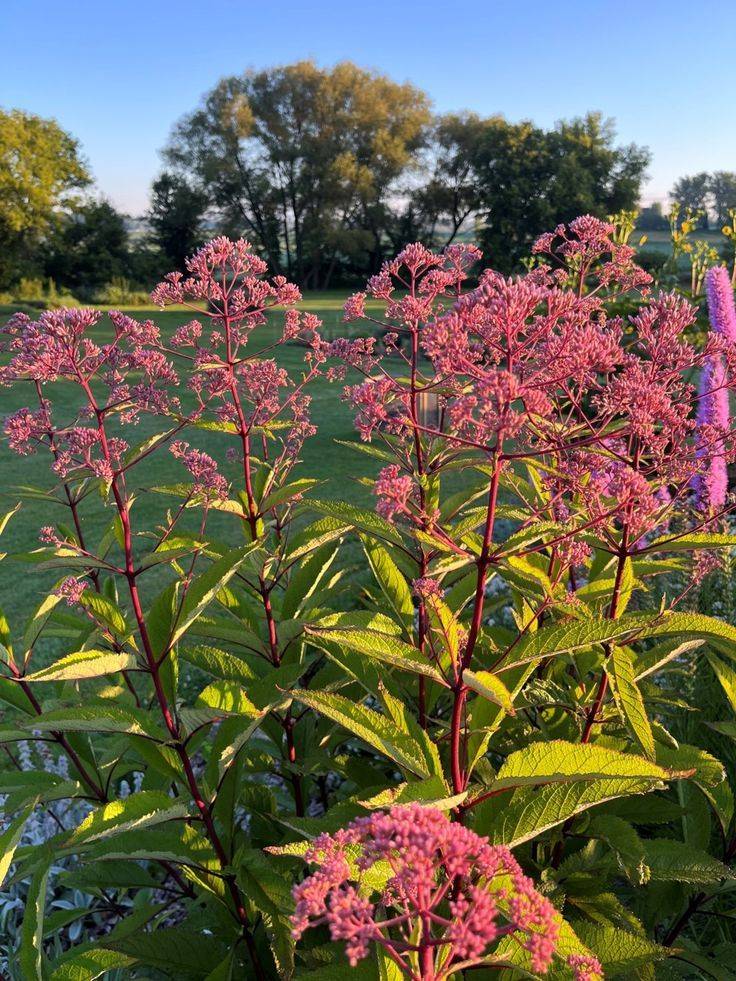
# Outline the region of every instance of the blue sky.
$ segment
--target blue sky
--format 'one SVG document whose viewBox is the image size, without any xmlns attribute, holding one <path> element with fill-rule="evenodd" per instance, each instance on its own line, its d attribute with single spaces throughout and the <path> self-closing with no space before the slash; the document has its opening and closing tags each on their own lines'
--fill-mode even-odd
<svg viewBox="0 0 736 981">
<path fill-rule="evenodd" d="M 488 114 L 500 112 L 512 120 L 530 118 L 545 125 L 595 108 L 616 119 L 620 139 L 649 145 L 654 155 L 645 197 L 663 199 L 676 177 L 701 170 L 736 169 L 736 113 L 733 78 L 736 0 L 556 0 L 444 0 L 339 0 L 200 0 L 0 0 L 0 104 L 51 116 L 79 139 L 101 192 L 119 207 L 136 214 L 145 208 L 148 186 L 162 164 L 158 152 L 173 125 L 221 76 L 310 56 L 325 66 L 346 58 L 424 87 L 439 111 L 465 108 Z"/>
</svg>

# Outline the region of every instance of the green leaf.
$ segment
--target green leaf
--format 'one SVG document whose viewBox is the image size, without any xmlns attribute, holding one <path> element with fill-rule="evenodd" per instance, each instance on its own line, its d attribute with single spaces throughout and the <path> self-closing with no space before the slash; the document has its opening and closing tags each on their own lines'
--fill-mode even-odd
<svg viewBox="0 0 736 981">
<path fill-rule="evenodd" d="M 502 707 L 509 715 L 514 716 L 515 712 L 512 695 L 501 680 L 494 673 L 487 671 L 472 671 L 467 669 L 463 672 L 462 679 L 465 684 L 484 698 Z"/>
<path fill-rule="evenodd" d="M 493 790 L 530 785 L 553 783 L 568 783 L 625 778 L 657 780 L 664 781 L 676 774 L 644 758 L 595 745 L 554 740 L 549 742 L 532 744 L 509 755 L 499 771 L 492 785 Z"/>
<path fill-rule="evenodd" d="M 288 619 L 295 617 L 303 608 L 308 599 L 314 594 L 323 580 L 338 553 L 339 546 L 328 543 L 317 549 L 302 562 L 297 564 L 290 577 L 283 598 L 281 606 L 281 613 L 283 618 Z"/>
<path fill-rule="evenodd" d="M 736 548 L 736 536 L 717 533 L 689 533 L 675 536 L 666 535 L 657 539 L 643 549 L 642 553 L 670 551 L 690 551 L 702 548 Z"/>
<path fill-rule="evenodd" d="M 449 795 L 444 779 L 436 775 L 428 779 L 392 786 L 365 800 L 360 801 L 361 806 L 371 810 L 418 802 L 444 810 L 449 810 L 457 806 L 467 798 L 467 791 L 457 795 Z"/>
<path fill-rule="evenodd" d="M 53 855 L 49 850 L 44 855 L 31 880 L 24 906 L 24 916 L 21 927 L 21 934 L 18 959 L 24 981 L 43 981 L 43 962 L 44 958 L 42 942 L 48 877 Z"/>
<path fill-rule="evenodd" d="M 168 646 L 172 648 L 213 600 L 218 592 L 238 571 L 248 556 L 257 546 L 254 543 L 240 548 L 232 550 L 212 564 L 207 570 L 192 583 L 181 606 L 178 617 L 175 622 Z"/>
<path fill-rule="evenodd" d="M 151 718 L 151 713 L 100 700 L 94 703 L 74 707 L 54 709 L 23 723 L 23 728 L 45 732 L 98 732 L 125 733 L 141 736 L 163 742 L 167 740 L 167 735 Z"/>
<path fill-rule="evenodd" d="M 571 784 L 549 784 L 539 787 L 523 787 L 516 790 L 510 798 L 504 797 L 502 806 L 492 799 L 477 807 L 477 830 L 490 838 L 493 843 L 507 845 L 514 848 L 529 841 L 578 814 L 607 801 L 629 795 L 644 794 L 661 785 L 659 781 L 633 778 L 618 778 Z"/>
<path fill-rule="evenodd" d="M 35 800 L 24 809 L 22 813 L 11 823 L 0 836 L 0 889 L 12 864 L 14 855 L 22 836 L 25 825 L 35 806 Z"/>
<path fill-rule="evenodd" d="M 198 868 L 221 868 L 210 842 L 191 827 L 177 823 L 166 826 L 147 827 L 142 830 L 124 831 L 111 838 L 99 839 L 83 851 L 85 862 L 116 862 L 120 860 L 142 861 L 140 860 L 167 861 Z"/>
<path fill-rule="evenodd" d="M 105 624 L 116 638 L 122 641 L 126 640 L 130 633 L 124 614 L 112 599 L 92 589 L 87 589 L 82 593 L 80 604 L 92 614 L 96 620 Z"/>
<path fill-rule="evenodd" d="M 139 932 L 132 936 L 105 945 L 135 958 L 138 962 L 164 971 L 167 976 L 203 979 L 224 959 L 227 950 L 220 940 L 211 935 L 193 927 L 168 927 L 148 933 Z"/>
<path fill-rule="evenodd" d="M 48 981 L 93 981 L 110 971 L 128 968 L 137 962 L 136 957 L 100 946 L 93 949 L 87 949 L 74 954 L 53 970 Z"/>
<path fill-rule="evenodd" d="M 635 670 L 629 650 L 614 644 L 605 667 L 612 686 L 615 702 L 632 735 L 648 759 L 655 759 L 654 738 L 642 696 L 635 679 Z"/>
<path fill-rule="evenodd" d="M 45 625 L 55 608 L 62 598 L 54 593 L 50 593 L 43 600 L 28 621 L 24 635 L 23 642 L 23 648 L 26 653 L 33 648 Z"/>
<path fill-rule="evenodd" d="M 606 977 L 620 977 L 631 978 L 635 976 L 634 972 L 639 968 L 646 967 L 669 957 L 672 951 L 655 943 L 644 936 L 626 931 L 618 927 L 590 923 L 582 921 L 576 924 L 576 931 L 581 940 L 597 955 L 603 967 Z"/>
<path fill-rule="evenodd" d="M 447 683 L 434 665 L 417 649 L 394 636 L 371 630 L 324 628 L 317 626 L 307 626 L 304 632 L 316 642 L 325 643 L 328 654 L 330 644 L 356 652 L 406 671 L 423 675 L 446 687 Z"/>
<path fill-rule="evenodd" d="M 294 699 L 311 708 L 345 728 L 348 732 L 364 741 L 379 752 L 393 760 L 399 766 L 420 777 L 426 778 L 431 775 L 421 749 L 417 743 L 406 734 L 399 731 L 393 722 L 377 712 L 340 695 L 325 692 L 294 690 L 290 693 Z"/>
<path fill-rule="evenodd" d="M 736 671 L 713 654 L 709 653 L 706 656 L 724 692 L 733 711 L 736 712 Z"/>
<path fill-rule="evenodd" d="M 300 478 L 269 493 L 267 497 L 260 503 L 260 511 L 264 513 L 270 510 L 274 507 L 285 503 L 305 493 L 321 482 L 317 479 L 309 478 Z"/>
<path fill-rule="evenodd" d="M 197 645 L 192 648 L 187 647 L 181 650 L 181 657 L 201 670 L 218 678 L 247 685 L 256 680 L 257 676 L 245 661 L 235 655 L 208 645 Z"/>
<path fill-rule="evenodd" d="M 65 656 L 47 667 L 26 676 L 24 680 L 28 682 L 43 682 L 81 680 L 98 677 L 137 667 L 135 654 L 105 650 L 90 649 L 75 652 Z"/>
<path fill-rule="evenodd" d="M 507 664 L 503 666 L 502 670 L 517 664 L 538 660 L 562 653 L 569 653 L 631 635 L 634 631 L 643 629 L 653 621 L 652 615 L 630 614 L 616 620 L 606 618 L 577 621 L 543 627 L 533 634 L 526 635 L 515 647 Z"/>
<path fill-rule="evenodd" d="M 411 629 L 414 619 L 414 605 L 409 587 L 404 576 L 385 547 L 372 540 L 367 535 L 361 535 L 361 540 L 368 562 L 376 580 L 394 612 L 407 629 Z"/>
<path fill-rule="evenodd" d="M 355 506 L 345 501 L 337 500 L 310 500 L 309 505 L 312 509 L 342 521 L 358 530 L 376 538 L 398 545 L 403 545 L 401 535 L 394 526 L 376 513 Z"/>
<path fill-rule="evenodd" d="M 161 791 L 140 791 L 125 798 L 102 805 L 91 812 L 74 831 L 65 842 L 65 847 L 91 843 L 102 838 L 108 838 L 113 835 L 149 827 L 188 816 L 188 807 L 182 802 L 177 802 Z"/>
<path fill-rule="evenodd" d="M 725 865 L 705 852 L 695 849 L 691 845 L 675 840 L 659 838 L 643 841 L 647 864 L 651 867 L 651 881 L 687 883 L 697 885 L 715 885 L 723 880 L 736 878 L 736 874 Z"/>
<path fill-rule="evenodd" d="M 649 881 L 651 873 L 646 861 L 645 851 L 641 839 L 630 823 L 612 814 L 599 814 L 593 817 L 585 833 L 593 838 L 599 838 L 606 842 L 616 854 L 619 863 L 626 876 L 636 885 L 644 885 Z"/>
</svg>

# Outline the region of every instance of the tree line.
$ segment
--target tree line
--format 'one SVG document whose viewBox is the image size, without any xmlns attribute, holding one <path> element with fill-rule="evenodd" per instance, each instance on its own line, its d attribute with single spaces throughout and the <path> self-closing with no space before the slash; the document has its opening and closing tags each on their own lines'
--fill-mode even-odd
<svg viewBox="0 0 736 981">
<path fill-rule="evenodd" d="M 529 121 L 511 122 L 499 115 L 485 117 L 469 112 L 434 115 L 428 95 L 416 87 L 346 62 L 327 69 L 307 61 L 223 78 L 190 113 L 176 123 L 163 153 L 166 168 L 153 183 L 144 231 L 132 235 L 129 222 L 107 202 L 90 197 L 91 178 L 77 142 L 55 123 L 17 110 L 0 113 L 0 291 L 26 276 L 47 276 L 77 295 L 91 294 L 119 276 L 146 288 L 166 267 L 182 268 L 184 259 L 204 238 L 218 232 L 247 237 L 274 270 L 313 290 L 349 284 L 377 271 L 386 258 L 412 239 L 440 248 L 461 236 L 474 239 L 497 269 L 516 269 L 538 233 L 585 212 L 600 216 L 636 207 L 650 155 L 645 147 L 617 143 L 613 122 L 594 112 L 546 129 Z"/>
</svg>

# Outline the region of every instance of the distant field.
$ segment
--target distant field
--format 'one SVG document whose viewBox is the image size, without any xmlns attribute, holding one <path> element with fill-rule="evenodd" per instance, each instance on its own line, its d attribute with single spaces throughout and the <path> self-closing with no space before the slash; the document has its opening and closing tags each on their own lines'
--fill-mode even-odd
<svg viewBox="0 0 736 981">
<path fill-rule="evenodd" d="M 375 461 L 365 455 L 348 451 L 335 441 L 356 439 L 351 410 L 341 401 L 342 384 L 319 380 L 312 388 L 312 416 L 319 428 L 318 435 L 305 444 L 301 471 L 325 482 L 316 492 L 321 496 L 357 501 L 372 506 L 370 492 L 356 480 L 376 472 Z M 5 512 L 18 500 L 14 486 L 33 484 L 49 489 L 55 484 L 44 454 L 22 457 L 9 451 L 4 440 L 0 440 L 0 511 Z M 30 566 L 13 563 L 12 572 L 7 565 L 0 580 L 0 607 L 9 612 L 27 612 L 53 578 L 41 576 Z M 51 515 L 47 504 L 25 501 L 21 512 L 11 520 L 0 542 L 0 552 L 9 553 L 30 550 L 37 546 L 38 528 L 52 520 L 67 521 L 66 513 L 59 508 L 59 515 Z M 319 315 L 324 321 L 326 334 L 332 337 L 351 333 L 351 325 L 341 323 L 344 293 L 335 292 L 306 298 L 300 306 Z M 141 467 L 136 479 L 149 487 L 183 480 L 185 472 L 165 449 L 150 457 Z M 135 504 L 135 519 L 138 527 L 150 527 L 175 500 L 144 492 Z M 125 311 L 134 317 L 155 319 L 166 336 L 193 316 L 190 311 L 136 308 Z M 76 389 L 68 385 L 49 386 L 49 393 L 57 408 L 57 418 L 70 422 L 75 414 Z M 0 389 L 0 418 L 25 405 L 33 406 L 33 394 L 30 387 L 21 386 L 13 389 Z M 132 446 L 157 431 L 160 421 L 143 415 L 135 427 L 128 426 L 123 435 Z M 305 350 L 291 343 L 278 349 L 275 357 L 287 369 L 298 372 Z M 276 339 L 284 313 L 275 313 L 259 333 L 265 345 Z M 90 525 L 94 534 L 100 534 L 110 515 L 95 504 L 89 503 Z M 196 437 L 189 435 L 188 439 L 200 447 L 213 449 L 218 437 Z M 240 534 L 232 522 L 226 521 L 217 527 L 218 534 L 228 537 Z M 4 322 L 10 310 L 0 307 L 0 321 Z"/>
</svg>

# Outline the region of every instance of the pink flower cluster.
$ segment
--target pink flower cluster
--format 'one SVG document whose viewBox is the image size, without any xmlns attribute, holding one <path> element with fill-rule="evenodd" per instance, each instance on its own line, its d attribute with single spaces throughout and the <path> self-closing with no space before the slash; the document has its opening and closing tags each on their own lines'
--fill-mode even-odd
<svg viewBox="0 0 736 981">
<path fill-rule="evenodd" d="M 202 451 L 190 447 L 189 443 L 182 441 L 175 441 L 170 448 L 172 455 L 181 461 L 193 478 L 193 489 L 194 493 L 207 499 L 225 499 L 228 494 L 228 483 L 225 477 L 218 472 L 216 461 Z"/>
<path fill-rule="evenodd" d="M 532 248 L 533 254 L 547 254 L 550 258 L 560 261 L 568 271 L 559 277 L 562 283 L 569 273 L 581 284 L 593 268 L 597 266 L 597 275 L 600 285 L 610 289 L 623 290 L 640 289 L 648 287 L 652 280 L 651 276 L 634 263 L 635 251 L 631 246 L 615 242 L 612 237 L 615 231 L 615 225 L 590 215 L 582 215 L 566 225 L 560 224 L 554 230 L 538 237 Z"/>
<path fill-rule="evenodd" d="M 338 833 L 317 837 L 305 857 L 318 868 L 294 889 L 295 911 L 292 917 L 293 934 L 298 940 L 308 928 L 326 924 L 333 940 L 343 940 L 352 966 L 368 955 L 371 944 L 381 944 L 404 969 L 407 976 L 442 981 L 459 968 L 478 964 L 501 938 L 511 936 L 528 952 L 530 970 L 545 974 L 554 956 L 561 918 L 550 902 L 537 892 L 507 848 L 493 846 L 463 825 L 451 822 L 444 812 L 414 804 L 360 818 Z M 375 873 L 384 866 L 388 871 L 382 887 L 375 885 Z M 422 967 L 419 976 L 408 969 L 411 954 Z M 372 886 L 362 877 L 370 870 Z"/>
<path fill-rule="evenodd" d="M 101 345 L 89 335 L 91 331 L 100 326 L 101 314 L 93 309 L 61 309 L 43 312 L 36 322 L 21 314 L 14 316 L 2 331 L 4 338 L 0 348 L 10 354 L 9 362 L 0 372 L 0 385 L 28 381 L 35 388 L 38 409 L 25 407 L 6 417 L 3 427 L 11 448 L 21 454 L 32 453 L 41 442 L 53 453 L 55 473 L 63 479 L 72 473 L 80 477 L 92 475 L 109 482 L 129 444 L 119 436 L 108 436 L 103 432 L 105 420 L 114 415 L 123 424 L 136 422 L 141 412 L 165 415 L 178 408 L 178 400 L 170 391 L 178 385 L 178 376 L 159 344 L 159 330 L 151 321 L 139 322 L 119 312 L 111 311 L 112 341 Z M 71 382 L 77 386 L 82 397 L 76 422 L 59 428 L 53 424 L 50 398 L 42 394 L 42 385 L 59 381 Z M 91 418 L 95 425 L 82 425 Z"/>
<path fill-rule="evenodd" d="M 462 294 L 462 286 L 476 253 L 434 254 L 420 246 L 409 246 L 346 304 L 346 319 L 362 317 L 411 342 L 410 354 L 397 343 L 384 357 L 400 356 L 408 367 L 403 377 L 386 369 L 385 360 L 361 368 L 365 379 L 344 391 L 356 411 L 355 424 L 363 440 L 380 439 L 397 461 L 383 468 L 375 487 L 379 512 L 390 520 L 404 519 L 426 529 L 434 519 L 423 511 L 419 465 L 423 456 L 436 460 L 435 467 L 470 448 L 501 463 L 504 458 L 539 460 L 552 476 L 546 477 L 551 509 L 566 513 L 555 556 L 566 565 L 580 564 L 590 551 L 583 534 L 593 528 L 616 549 L 624 533 L 629 548 L 645 547 L 655 529 L 665 529 L 676 509 L 689 511 L 693 485 L 706 512 L 712 515 L 726 505 L 727 464 L 736 459 L 736 438 L 728 416 L 728 395 L 736 377 L 736 315 L 726 270 L 711 270 L 707 283 L 713 330 L 701 351 L 686 340 L 696 318 L 696 308 L 677 293 L 648 297 L 628 323 L 607 314 L 606 299 L 633 288 L 644 292 L 651 278 L 633 263 L 633 250 L 613 240 L 614 225 L 586 215 L 541 237 L 534 248 L 565 268 L 541 265 L 523 276 L 506 278 L 489 269 L 482 273 L 477 287 Z M 383 302 L 383 314 L 366 315 L 366 297 Z M 421 400 L 432 397 L 437 407 L 433 417 L 423 415 Z M 699 393 L 688 379 L 700 374 Z"/>
<path fill-rule="evenodd" d="M 603 969 L 598 959 L 590 955 L 576 954 L 570 954 L 567 959 L 567 965 L 572 969 L 574 981 L 603 981 Z"/>
<path fill-rule="evenodd" d="M 243 462 L 250 453 L 250 438 L 257 426 L 266 430 L 278 419 L 278 427 L 273 427 L 283 448 L 277 458 L 280 474 L 285 475 L 295 463 L 304 441 L 316 431 L 309 421 L 310 400 L 303 389 L 321 370 L 321 365 L 332 354 L 318 333 L 322 322 L 313 314 L 287 309 L 282 334 L 275 344 L 265 341 L 258 350 L 250 351 L 254 329 L 266 324 L 268 311 L 277 307 L 292 307 L 301 297 L 298 288 L 281 277 L 265 280 L 266 266 L 247 241 L 219 237 L 206 245 L 187 261 L 188 277 L 173 272 L 154 291 L 151 298 L 160 305 L 183 304 L 197 310 L 197 318 L 178 328 L 170 344 L 182 353 L 191 348 L 192 370 L 188 384 L 198 400 L 198 416 L 212 409 L 218 422 L 230 424 L 242 442 L 240 452 Z M 272 359 L 261 356 L 269 349 L 296 340 L 305 345 L 305 373 L 296 381 Z M 201 318 L 208 317 L 213 328 L 206 337 Z M 202 300 L 207 302 L 206 311 L 201 309 Z"/>
<path fill-rule="evenodd" d="M 392 464 L 383 469 L 379 474 L 373 489 L 374 493 L 378 498 L 377 510 L 379 514 L 391 522 L 397 513 L 409 514 L 409 505 L 414 489 L 414 483 L 410 474 L 401 474 L 398 465 Z"/>
</svg>

